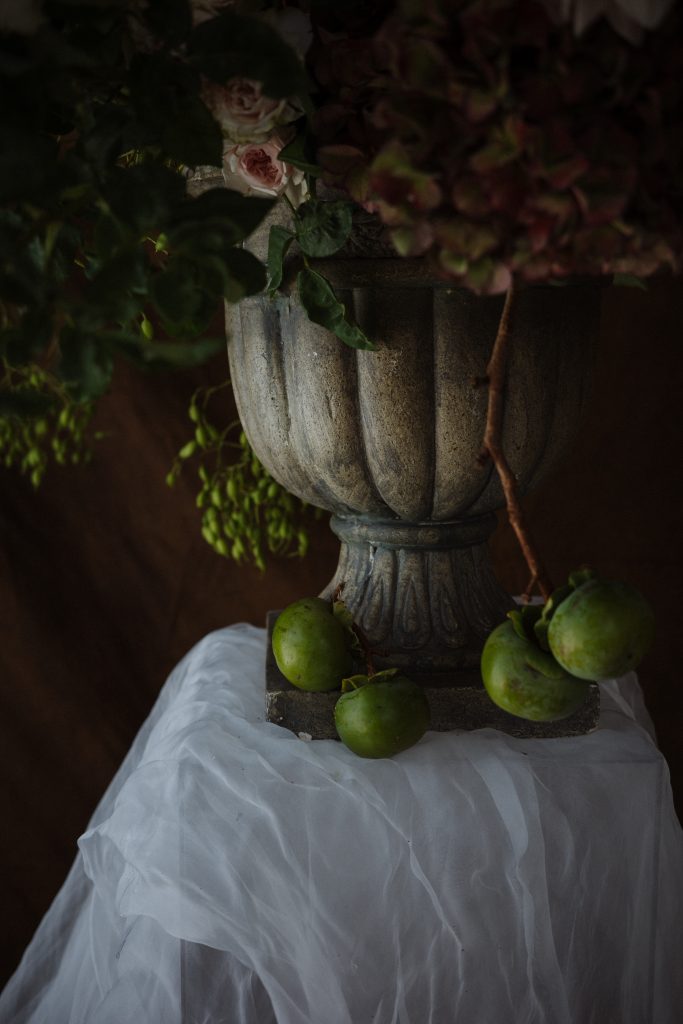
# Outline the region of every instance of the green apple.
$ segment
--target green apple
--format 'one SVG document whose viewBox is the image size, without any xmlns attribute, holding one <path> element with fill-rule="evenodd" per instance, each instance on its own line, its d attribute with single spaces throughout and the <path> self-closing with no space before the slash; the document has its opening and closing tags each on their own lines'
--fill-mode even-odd
<svg viewBox="0 0 683 1024">
<path fill-rule="evenodd" d="M 556 660 L 551 653 L 542 650 L 534 640 L 525 638 L 518 633 L 512 621 L 506 621 L 494 629 L 485 643 L 481 660 L 481 671 L 484 685 L 492 701 L 502 709 L 521 718 L 533 721 L 553 721 L 563 719 L 577 710 L 587 696 L 589 684 L 572 676 Z"/>
<path fill-rule="evenodd" d="M 574 676 L 587 680 L 596 680 L 617 677 L 636 667 L 651 645 L 654 635 L 654 614 L 651 607 L 638 590 L 622 582 L 593 578 L 574 589 L 559 605 L 550 619 L 547 636 L 550 650 L 559 663 Z"/>
<path fill-rule="evenodd" d="M 342 679 L 353 671 L 353 661 L 350 635 L 341 618 L 334 614 L 332 604 L 319 597 L 299 599 L 284 609 L 275 621 L 272 634 L 272 647 L 277 666 L 288 681 L 302 690 L 317 692 L 329 691 L 340 687 Z"/>
<path fill-rule="evenodd" d="M 423 736 L 429 725 L 430 716 L 429 705 L 423 689 L 414 682 L 393 668 L 370 676 L 358 675 L 343 681 L 345 691 L 336 703 L 334 714 L 336 728 L 341 741 L 359 756 L 369 758 L 383 758 L 390 757 L 414 745 Z"/>
</svg>

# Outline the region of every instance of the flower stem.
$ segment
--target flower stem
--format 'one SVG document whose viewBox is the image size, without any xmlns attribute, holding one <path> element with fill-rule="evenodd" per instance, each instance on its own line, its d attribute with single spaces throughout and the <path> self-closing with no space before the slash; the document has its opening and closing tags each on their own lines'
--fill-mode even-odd
<svg viewBox="0 0 683 1024">
<path fill-rule="evenodd" d="M 508 518 L 530 572 L 531 580 L 525 596 L 529 597 L 533 584 L 537 586 L 544 599 L 548 599 L 554 589 L 536 546 L 533 540 L 520 503 L 516 479 L 505 456 L 502 443 L 505 390 L 509 350 L 512 340 L 512 320 L 518 293 L 518 288 L 513 281 L 507 292 L 492 352 L 486 370 L 486 378 L 488 385 L 488 403 L 486 424 L 482 449 L 478 461 L 483 465 L 491 458 L 499 477 L 504 493 Z"/>
</svg>

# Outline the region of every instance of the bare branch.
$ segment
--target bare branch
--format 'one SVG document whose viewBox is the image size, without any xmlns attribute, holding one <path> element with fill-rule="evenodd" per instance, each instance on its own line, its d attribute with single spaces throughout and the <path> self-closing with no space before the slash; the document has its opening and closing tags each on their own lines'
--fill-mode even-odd
<svg viewBox="0 0 683 1024">
<path fill-rule="evenodd" d="M 511 324 L 518 292 L 517 287 L 513 282 L 507 292 L 493 348 L 486 371 L 488 383 L 488 410 L 483 445 L 478 461 L 483 465 L 491 458 L 502 483 L 508 518 L 531 574 L 531 581 L 525 595 L 529 599 L 533 585 L 537 585 L 546 601 L 554 589 L 531 535 L 520 503 L 516 479 L 505 456 L 502 443 L 505 389 L 509 348 L 513 332 Z"/>
</svg>

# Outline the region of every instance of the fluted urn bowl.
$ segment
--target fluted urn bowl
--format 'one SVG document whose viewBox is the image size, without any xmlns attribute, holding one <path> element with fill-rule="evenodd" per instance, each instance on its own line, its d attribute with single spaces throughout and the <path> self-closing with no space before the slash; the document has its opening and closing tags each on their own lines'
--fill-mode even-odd
<svg viewBox="0 0 683 1024">
<path fill-rule="evenodd" d="M 434 281 L 419 259 L 334 259 L 316 261 L 350 314 L 377 344 L 377 351 L 351 350 L 325 329 L 309 321 L 295 294 L 247 299 L 231 312 L 228 326 L 230 370 L 240 418 L 255 453 L 275 479 L 299 498 L 333 513 L 331 525 L 341 542 L 339 566 L 323 595 L 344 584 L 343 597 L 373 646 L 381 650 L 385 661 L 420 672 L 455 672 L 477 666 L 485 637 L 513 604 L 493 575 L 486 544 L 504 500 L 494 467 L 478 463 L 485 424 L 488 389 L 480 385 L 496 334 L 503 298 L 481 296 Z M 533 287 L 521 292 L 515 314 L 504 423 L 504 449 L 523 493 L 537 484 L 555 462 L 573 435 L 585 400 L 599 318 L 600 290 L 596 283 Z"/>
</svg>

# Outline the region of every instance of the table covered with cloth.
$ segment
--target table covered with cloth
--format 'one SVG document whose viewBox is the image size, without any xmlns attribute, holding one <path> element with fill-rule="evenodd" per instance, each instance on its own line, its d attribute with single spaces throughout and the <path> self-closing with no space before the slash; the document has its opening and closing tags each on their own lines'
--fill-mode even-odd
<svg viewBox="0 0 683 1024">
<path fill-rule="evenodd" d="M 635 674 L 601 684 L 602 711 L 598 730 L 584 737 L 516 740 L 492 729 L 426 734 L 417 745 L 392 759 L 361 760 L 335 740 L 309 741 L 265 720 L 263 685 L 266 631 L 242 623 L 208 635 L 176 667 L 81 839 L 73 868 L 0 999 L 1 1024 L 447 1024 L 679 1024 L 683 1017 L 683 837 L 673 809 L 667 765 L 657 747 Z"/>
</svg>

